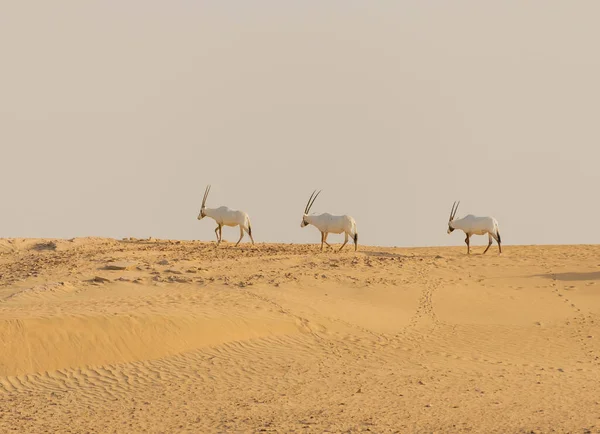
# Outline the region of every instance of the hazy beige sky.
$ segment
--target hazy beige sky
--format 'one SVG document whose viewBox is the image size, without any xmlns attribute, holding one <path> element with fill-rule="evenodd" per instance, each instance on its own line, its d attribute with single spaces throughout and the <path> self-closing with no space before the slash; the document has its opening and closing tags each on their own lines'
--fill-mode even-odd
<svg viewBox="0 0 600 434">
<path fill-rule="evenodd" d="M 2 151 L 0 218 L 0 237 L 148 236 L 188 239 L 214 239 L 213 222 L 195 220 L 206 183 L 214 185 L 207 206 L 226 205 L 249 212 L 256 241 L 318 242 L 316 228 L 299 228 L 303 209 L 312 189 L 324 189 L 312 211 L 351 214 L 357 221 L 361 243 L 400 246 L 462 244 L 463 236 L 446 234 L 446 221 L 454 199 L 463 201 L 458 214 L 472 213 L 497 217 L 505 243 L 600 243 L 599 162 L 600 152 L 600 57 L 598 53 L 600 1 L 415 1 L 374 2 L 362 1 L 296 2 L 98 1 L 4 1 L 0 6 L 0 144 Z M 238 229 L 225 229 L 224 237 L 235 241 Z"/>
</svg>

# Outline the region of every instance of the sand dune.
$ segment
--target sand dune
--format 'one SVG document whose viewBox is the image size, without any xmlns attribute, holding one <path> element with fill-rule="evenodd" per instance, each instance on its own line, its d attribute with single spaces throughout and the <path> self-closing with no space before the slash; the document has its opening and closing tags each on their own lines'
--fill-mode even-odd
<svg viewBox="0 0 600 434">
<path fill-rule="evenodd" d="M 363 246 L 359 252 L 319 253 L 315 246 L 258 244 L 255 248 L 194 242 L 84 238 L 71 240 L 0 239 L 0 432 L 355 432 L 600 432 L 600 246 L 507 246 L 502 256 L 495 253 L 464 255 L 464 248 L 397 249 Z"/>
</svg>

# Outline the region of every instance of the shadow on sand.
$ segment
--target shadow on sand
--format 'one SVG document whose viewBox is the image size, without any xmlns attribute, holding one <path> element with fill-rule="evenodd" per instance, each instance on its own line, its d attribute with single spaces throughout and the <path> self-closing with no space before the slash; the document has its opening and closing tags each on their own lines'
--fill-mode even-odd
<svg viewBox="0 0 600 434">
<path fill-rule="evenodd" d="M 367 256 L 379 258 L 407 259 L 419 259 L 423 260 L 425 258 L 442 258 L 438 255 L 407 255 L 395 253 L 379 251 L 361 251 L 359 247 L 359 252 Z"/>
<path fill-rule="evenodd" d="M 52 241 L 47 241 L 49 242 L 42 242 L 35 244 L 32 248 L 32 250 L 39 251 L 54 251 L 58 248 L 57 247 L 56 243 Z"/>
<path fill-rule="evenodd" d="M 367 256 L 377 257 L 390 258 L 410 258 L 411 256 L 387 252 L 373 251 L 361 251 L 363 252 L 359 252 Z"/>
<path fill-rule="evenodd" d="M 540 277 L 557 280 L 558 281 L 567 281 L 565 282 L 581 281 L 600 280 L 600 270 L 595 272 L 576 272 L 556 273 L 552 273 L 537 275 L 532 276 L 535 277 Z"/>
</svg>

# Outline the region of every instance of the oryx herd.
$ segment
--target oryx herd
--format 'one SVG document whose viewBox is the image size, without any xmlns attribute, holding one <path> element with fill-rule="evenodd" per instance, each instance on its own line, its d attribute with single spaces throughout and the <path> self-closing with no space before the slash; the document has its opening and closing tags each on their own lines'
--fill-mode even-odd
<svg viewBox="0 0 600 434">
<path fill-rule="evenodd" d="M 355 220 L 349 215 L 335 215 L 324 213 L 316 215 L 309 213 L 315 201 L 321 192 L 314 190 L 306 205 L 302 218 L 301 227 L 313 225 L 321 232 L 321 251 L 324 244 L 331 247 L 327 241 L 328 233 L 339 234 L 344 233 L 345 237 L 344 242 L 338 251 L 341 251 L 348 241 L 349 237 L 353 240 L 356 252 L 358 245 L 358 233 Z M 461 218 L 455 218 L 460 201 L 453 204 L 448 223 L 448 234 L 457 229 L 462 231 L 466 234 L 467 253 L 470 254 L 470 236 L 475 235 L 483 235 L 488 234 L 489 243 L 483 254 L 487 252 L 492 243 L 492 239 L 496 240 L 500 254 L 502 250 L 498 223 L 494 217 L 479 217 L 470 214 Z M 248 214 L 242 211 L 233 210 L 225 206 L 214 208 L 206 208 L 206 202 L 211 186 L 208 184 L 205 191 L 198 220 L 208 217 L 212 218 L 217 224 L 215 231 L 218 246 L 222 239 L 222 226 L 240 227 L 240 237 L 235 246 L 239 245 L 246 231 L 254 246 L 250 220 Z"/>
</svg>

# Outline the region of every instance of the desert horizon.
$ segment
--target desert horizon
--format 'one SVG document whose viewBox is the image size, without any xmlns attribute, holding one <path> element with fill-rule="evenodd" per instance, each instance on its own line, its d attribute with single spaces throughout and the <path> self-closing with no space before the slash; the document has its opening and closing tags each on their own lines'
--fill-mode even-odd
<svg viewBox="0 0 600 434">
<path fill-rule="evenodd" d="M 600 402 L 597 383 L 600 378 L 600 245 L 506 246 L 501 255 L 477 245 L 468 256 L 465 247 L 392 248 L 365 246 L 336 253 L 329 249 L 321 253 L 317 244 L 222 244 L 217 250 L 214 242 L 147 239 L 112 239 L 91 237 L 70 239 L 0 239 L 0 421 L 0 431 L 35 432 L 405 432 L 600 432 Z"/>
</svg>

